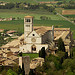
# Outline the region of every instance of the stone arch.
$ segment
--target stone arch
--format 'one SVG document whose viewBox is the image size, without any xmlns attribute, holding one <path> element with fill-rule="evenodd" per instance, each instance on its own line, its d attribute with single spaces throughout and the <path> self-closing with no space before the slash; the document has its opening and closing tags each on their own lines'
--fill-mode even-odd
<svg viewBox="0 0 75 75">
<path fill-rule="evenodd" d="M 34 52 L 32 51 L 36 51 L 36 46 L 33 44 L 31 47 L 31 51 Z"/>
</svg>

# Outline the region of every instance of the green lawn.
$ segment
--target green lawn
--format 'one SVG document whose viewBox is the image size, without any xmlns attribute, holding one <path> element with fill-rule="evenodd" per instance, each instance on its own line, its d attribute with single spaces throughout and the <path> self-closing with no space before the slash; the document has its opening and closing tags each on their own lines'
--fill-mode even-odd
<svg viewBox="0 0 75 75">
<path fill-rule="evenodd" d="M 54 15 L 51 13 L 43 9 L 37 10 L 39 9 L 35 10 L 25 10 L 27 11 L 23 10 L 17 10 L 11 9 L 13 10 L 0 10 L 0 17 L 3 18 L 7 18 L 11 17 L 11 16 L 16 18 L 19 17 L 22 19 L 25 18 L 23 17 L 29 15 L 34 16 L 35 19 L 40 20 L 40 16 L 46 16 L 51 18 L 51 20 L 65 20 L 63 18 L 58 15 Z M 9 12 L 9 13 L 8 14 L 8 12 Z"/>
<path fill-rule="evenodd" d="M 73 31 L 75 28 L 73 24 L 67 21 L 63 20 L 37 20 L 35 19 L 33 23 L 35 27 L 36 26 L 53 26 L 51 25 L 62 27 L 67 27 L 65 28 L 70 27 Z M 23 20 L 14 20 L 12 21 L 1 21 L 0 24 L 0 29 L 15 29 L 21 31 L 19 30 L 23 31 L 23 28 L 24 24 Z"/>
<path fill-rule="evenodd" d="M 39 57 L 39 54 L 35 53 L 23 53 L 22 56 L 30 56 L 30 60 L 31 59 Z"/>
<path fill-rule="evenodd" d="M 75 38 L 75 25 L 67 21 L 63 20 L 38 20 L 34 19 L 33 25 L 36 26 L 53 26 L 51 25 L 57 26 L 61 28 L 63 27 L 64 28 L 71 28 L 72 32 L 73 30 L 74 36 L 74 40 Z M 14 29 L 23 33 L 24 31 L 24 21 L 22 20 L 14 20 L 16 21 L 12 20 L 14 21 L 4 21 L 0 22 L 0 29 L 12 29 L 10 30 Z"/>
<path fill-rule="evenodd" d="M 10 16 L 17 18 L 18 17 L 22 19 L 20 20 L 6 21 L 4 21 L 0 22 L 0 29 L 11 29 L 12 30 L 13 29 L 21 32 L 22 34 L 24 31 L 24 21 L 23 20 L 24 16 L 31 15 L 29 16 L 34 16 L 34 23 L 33 21 L 35 27 L 36 26 L 53 26 L 51 25 L 57 26 L 63 28 L 61 27 L 66 28 L 71 28 L 72 31 L 74 31 L 74 40 L 75 38 L 75 28 L 74 24 L 70 23 L 71 22 L 66 21 L 61 17 L 58 15 L 54 15 L 51 13 L 43 9 L 37 10 L 39 9 L 35 10 L 25 10 L 27 11 L 23 10 L 14 9 L 10 10 L 3 9 L 5 10 L 1 9 L 0 10 L 0 17 L 5 18 L 12 17 Z M 40 20 L 40 16 L 46 16 L 51 18 L 51 20 Z"/>
<path fill-rule="evenodd" d="M 0 0 L 0 1 L 7 2 L 15 2 L 13 3 L 20 2 L 25 2 L 33 4 L 37 4 L 39 2 L 43 2 L 41 1 L 45 2 L 52 1 L 56 1 L 54 0 Z M 66 0 L 67 2 L 71 0 Z M 62 1 L 64 0 L 59 0 Z M 75 0 L 72 0 L 74 1 L 75 1 Z"/>
<path fill-rule="evenodd" d="M 7 2 L 15 2 L 13 3 L 20 2 L 25 2 L 35 4 L 37 3 L 36 0 L 0 0 L 0 1 Z"/>
<path fill-rule="evenodd" d="M 64 17 L 75 18 L 75 15 L 63 15 Z"/>
</svg>

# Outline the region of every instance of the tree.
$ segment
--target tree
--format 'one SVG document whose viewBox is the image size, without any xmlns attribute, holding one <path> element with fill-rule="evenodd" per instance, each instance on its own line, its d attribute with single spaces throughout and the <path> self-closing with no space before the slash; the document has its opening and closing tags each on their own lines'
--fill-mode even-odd
<svg viewBox="0 0 75 75">
<path fill-rule="evenodd" d="M 19 36 L 23 35 L 22 34 L 22 32 L 18 31 L 17 34 Z M 19 29 L 18 28 L 18 30 L 19 30 Z"/>
<path fill-rule="evenodd" d="M 41 51 L 39 51 L 39 57 L 41 57 L 45 59 L 46 54 L 45 49 L 45 47 L 42 47 Z"/>
<path fill-rule="evenodd" d="M 17 73 L 10 69 L 7 71 L 7 75 L 17 75 Z"/>
<path fill-rule="evenodd" d="M 34 71 L 32 70 L 30 70 L 29 75 L 35 75 Z"/>
<path fill-rule="evenodd" d="M 39 57 L 41 57 L 41 49 L 39 52 Z"/>
<path fill-rule="evenodd" d="M 19 56 L 22 56 L 22 52 L 21 53 L 20 51 Z"/>
<path fill-rule="evenodd" d="M 18 74 L 19 75 L 22 73 L 22 70 L 20 66 L 19 65 Z"/>
<path fill-rule="evenodd" d="M 58 50 L 65 52 L 65 46 L 63 41 L 62 38 L 59 38 L 58 43 Z"/>
<path fill-rule="evenodd" d="M 8 30 L 7 29 L 2 32 L 5 34 L 6 34 Z"/>
<path fill-rule="evenodd" d="M 51 6 L 49 6 L 47 10 L 51 12 L 53 12 L 55 9 L 55 7 Z"/>
<path fill-rule="evenodd" d="M 65 52 L 65 59 L 69 58 L 68 57 L 68 52 Z"/>
<path fill-rule="evenodd" d="M 19 3 L 19 8 L 22 9 L 26 8 L 25 7 L 25 4 L 21 3 L 20 5 Z"/>
<path fill-rule="evenodd" d="M 73 50 L 72 52 L 72 58 L 73 56 Z"/>
<path fill-rule="evenodd" d="M 22 75 L 25 75 L 24 64 L 23 62 L 22 65 Z"/>
<path fill-rule="evenodd" d="M 4 69 L 1 73 L 2 75 L 6 75 L 6 70 Z"/>
<path fill-rule="evenodd" d="M 4 65 L 0 66 L 0 71 L 1 73 L 4 69 L 4 66 L 2 66 Z"/>
<path fill-rule="evenodd" d="M 43 20 L 48 20 L 48 17 L 44 16 L 41 16 L 40 19 Z"/>
<path fill-rule="evenodd" d="M 74 57 L 73 56 L 73 51 L 70 51 L 70 58 Z"/>
<path fill-rule="evenodd" d="M 0 36 L 0 46 L 1 46 L 6 43 L 6 40 L 4 40 L 4 36 Z"/>
<path fill-rule="evenodd" d="M 68 75 L 73 75 L 75 74 L 71 71 L 69 71 L 65 74 Z"/>
<path fill-rule="evenodd" d="M 57 5 L 61 5 L 63 3 L 61 2 L 57 2 Z"/>
<path fill-rule="evenodd" d="M 7 3 L 6 5 L 5 3 L 5 8 L 8 9 L 14 8 L 15 4 L 13 3 Z"/>
<path fill-rule="evenodd" d="M 70 58 L 72 58 L 72 55 L 70 50 Z"/>
<path fill-rule="evenodd" d="M 60 63 L 62 64 L 65 56 L 65 52 L 59 51 L 56 53 L 60 59 Z"/>
</svg>

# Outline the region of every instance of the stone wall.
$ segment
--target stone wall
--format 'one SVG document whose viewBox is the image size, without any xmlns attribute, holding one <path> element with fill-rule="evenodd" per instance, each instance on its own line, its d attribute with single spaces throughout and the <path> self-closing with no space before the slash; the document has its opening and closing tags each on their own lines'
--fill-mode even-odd
<svg viewBox="0 0 75 75">
<path fill-rule="evenodd" d="M 25 75 L 29 75 L 30 67 L 30 57 L 29 56 L 25 56 L 23 57 L 19 57 L 19 66 L 22 68 L 23 65 L 25 71 Z"/>
</svg>

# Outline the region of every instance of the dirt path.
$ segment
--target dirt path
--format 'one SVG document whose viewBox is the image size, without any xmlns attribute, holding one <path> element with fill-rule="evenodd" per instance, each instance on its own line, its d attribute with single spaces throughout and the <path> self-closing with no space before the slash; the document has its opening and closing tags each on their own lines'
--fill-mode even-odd
<svg viewBox="0 0 75 75">
<path fill-rule="evenodd" d="M 66 20 L 70 22 L 75 25 L 75 23 L 69 20 L 69 19 L 58 13 L 56 14 L 62 17 Z"/>
</svg>

